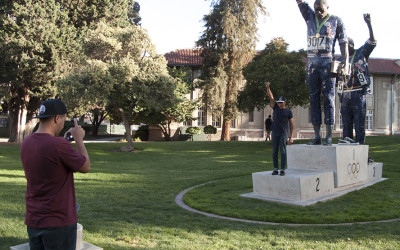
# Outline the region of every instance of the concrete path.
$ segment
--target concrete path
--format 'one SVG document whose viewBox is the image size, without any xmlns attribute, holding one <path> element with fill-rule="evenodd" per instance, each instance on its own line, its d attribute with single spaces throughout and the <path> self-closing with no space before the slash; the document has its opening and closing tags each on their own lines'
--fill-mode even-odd
<svg viewBox="0 0 400 250">
<path fill-rule="evenodd" d="M 195 209 L 187 205 L 183 201 L 183 196 L 190 190 L 202 186 L 215 182 L 216 181 L 211 181 L 206 183 L 201 184 L 188 188 L 179 193 L 175 198 L 175 203 L 182 208 L 191 212 L 200 214 L 209 217 L 233 221 L 245 223 L 259 224 L 270 225 L 294 226 L 298 227 L 301 226 L 305 226 L 310 227 L 315 226 L 319 227 L 322 226 L 350 226 L 358 224 L 380 223 L 384 223 L 395 222 L 400 221 L 400 218 L 388 220 L 373 221 L 361 222 L 348 223 L 328 224 L 303 224 L 283 223 L 279 223 L 262 221 L 258 221 L 242 219 L 230 217 L 222 216 L 201 211 Z"/>
</svg>

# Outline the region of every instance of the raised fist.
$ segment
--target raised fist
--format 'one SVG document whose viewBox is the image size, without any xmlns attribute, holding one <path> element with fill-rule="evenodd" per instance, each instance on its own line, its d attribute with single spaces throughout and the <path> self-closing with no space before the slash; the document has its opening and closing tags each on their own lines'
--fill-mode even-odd
<svg viewBox="0 0 400 250">
<path fill-rule="evenodd" d="M 369 13 L 365 14 L 364 15 L 364 19 L 367 24 L 370 23 L 371 23 L 371 17 Z"/>
</svg>

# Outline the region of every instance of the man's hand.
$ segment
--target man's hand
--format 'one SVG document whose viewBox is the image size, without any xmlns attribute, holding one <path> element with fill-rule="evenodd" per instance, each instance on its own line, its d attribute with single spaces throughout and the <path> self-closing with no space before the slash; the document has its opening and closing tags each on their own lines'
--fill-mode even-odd
<svg viewBox="0 0 400 250">
<path fill-rule="evenodd" d="M 288 145 L 294 144 L 292 143 L 294 142 L 292 137 L 289 137 L 288 141 Z"/>
<path fill-rule="evenodd" d="M 367 24 L 371 24 L 371 17 L 369 13 L 365 14 L 364 15 L 364 20 Z"/>
<path fill-rule="evenodd" d="M 267 82 L 265 83 L 267 88 L 270 88 L 271 83 L 269 82 Z"/>
<path fill-rule="evenodd" d="M 83 137 L 85 136 L 85 130 L 77 123 L 77 119 L 75 117 L 74 122 L 74 127 L 70 128 L 66 133 L 66 135 L 69 131 L 75 139 L 75 141 L 83 141 Z M 64 136 L 65 138 L 65 135 Z"/>
</svg>

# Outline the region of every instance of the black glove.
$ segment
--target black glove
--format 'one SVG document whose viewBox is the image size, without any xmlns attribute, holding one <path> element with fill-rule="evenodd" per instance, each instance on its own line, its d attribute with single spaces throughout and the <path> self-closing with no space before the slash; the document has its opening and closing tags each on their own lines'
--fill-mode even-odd
<svg viewBox="0 0 400 250">
<path fill-rule="evenodd" d="M 365 95 L 369 93 L 370 93 L 370 89 L 369 86 L 365 85 L 362 86 L 363 90 L 363 95 Z"/>
</svg>

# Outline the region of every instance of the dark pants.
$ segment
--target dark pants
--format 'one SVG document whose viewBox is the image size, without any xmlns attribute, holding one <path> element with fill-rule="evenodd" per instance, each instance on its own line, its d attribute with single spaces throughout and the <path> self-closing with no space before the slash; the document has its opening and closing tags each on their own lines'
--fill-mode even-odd
<svg viewBox="0 0 400 250">
<path fill-rule="evenodd" d="M 45 228 L 35 228 L 27 227 L 28 234 L 29 238 L 29 242 L 30 250 L 76 250 L 77 230 L 77 224 L 75 224 L 63 227 Z"/>
<path fill-rule="evenodd" d="M 307 65 L 307 82 L 310 100 L 311 116 L 311 121 L 313 125 L 322 125 L 321 104 L 321 91 L 323 96 L 324 118 L 324 123 L 327 125 L 334 125 L 335 107 L 335 79 L 330 77 L 330 71 L 332 59 L 330 58 L 322 58 L 318 56 L 313 57 L 315 58 L 308 58 Z"/>
<path fill-rule="evenodd" d="M 365 144 L 365 130 L 366 108 L 366 98 L 362 90 L 359 91 L 345 92 L 340 95 L 341 111 L 343 127 L 343 138 L 348 137 L 353 139 L 353 125 L 354 123 L 355 134 L 356 132 L 355 141 L 361 144 Z"/>
<path fill-rule="evenodd" d="M 286 155 L 286 142 L 288 138 L 285 134 L 278 134 L 273 132 L 272 135 L 273 159 L 273 163 L 274 169 L 278 170 L 278 152 L 280 149 L 281 157 L 281 170 L 284 170 L 286 167 L 287 156 Z"/>
</svg>

